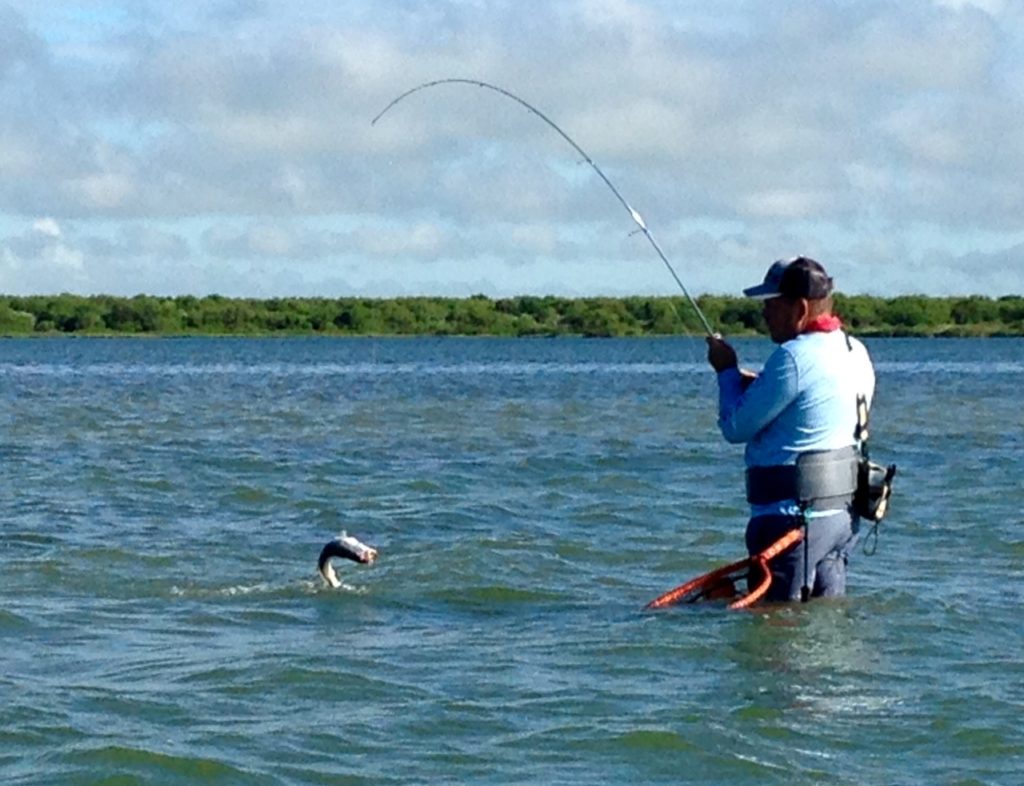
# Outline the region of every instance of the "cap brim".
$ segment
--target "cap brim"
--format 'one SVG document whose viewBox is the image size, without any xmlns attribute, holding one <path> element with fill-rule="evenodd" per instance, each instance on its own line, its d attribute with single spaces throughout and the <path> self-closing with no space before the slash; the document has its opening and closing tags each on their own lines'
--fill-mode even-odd
<svg viewBox="0 0 1024 786">
<path fill-rule="evenodd" d="M 761 284 L 756 286 L 744 289 L 743 294 L 747 297 L 757 299 L 767 299 L 778 296 L 780 293 L 777 287 L 769 284 Z"/>
</svg>

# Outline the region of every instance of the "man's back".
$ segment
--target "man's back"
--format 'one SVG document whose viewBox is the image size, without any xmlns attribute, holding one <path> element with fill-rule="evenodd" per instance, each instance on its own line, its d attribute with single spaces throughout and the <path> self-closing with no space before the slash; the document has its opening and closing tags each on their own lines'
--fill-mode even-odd
<svg viewBox="0 0 1024 786">
<path fill-rule="evenodd" d="M 836 449 L 853 445 L 857 417 L 856 396 L 862 393 L 870 400 L 874 389 L 874 373 L 866 350 L 862 344 L 839 330 L 805 333 L 780 345 L 768 360 L 759 376 L 744 392 L 739 384 L 721 387 L 719 424 L 727 441 L 747 444 L 745 457 L 747 466 L 794 464 L 799 453 Z"/>
</svg>

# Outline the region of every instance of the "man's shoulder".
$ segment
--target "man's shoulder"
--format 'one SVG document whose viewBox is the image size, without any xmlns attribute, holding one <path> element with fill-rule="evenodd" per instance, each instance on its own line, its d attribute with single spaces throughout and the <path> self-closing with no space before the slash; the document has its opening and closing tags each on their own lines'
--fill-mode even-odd
<svg viewBox="0 0 1024 786">
<path fill-rule="evenodd" d="M 813 332 L 800 334 L 793 338 L 780 344 L 775 352 L 782 352 L 794 358 L 807 357 L 830 352 L 835 348 L 835 333 Z"/>
<path fill-rule="evenodd" d="M 779 345 L 769 362 L 788 363 L 796 367 L 801 373 L 812 368 L 826 368 L 847 367 L 851 360 L 857 368 L 863 365 L 871 365 L 870 355 L 863 343 L 842 331 L 832 331 L 827 333 L 821 332 L 802 334 Z"/>
<path fill-rule="evenodd" d="M 847 344 L 849 351 L 870 364 L 871 363 L 870 354 L 865 344 L 860 340 L 845 333 Z"/>
<path fill-rule="evenodd" d="M 830 353 L 840 349 L 851 351 L 867 351 L 865 346 L 860 340 L 841 330 L 803 333 L 779 345 L 776 351 L 784 350 L 791 354 L 805 354 Z"/>
</svg>

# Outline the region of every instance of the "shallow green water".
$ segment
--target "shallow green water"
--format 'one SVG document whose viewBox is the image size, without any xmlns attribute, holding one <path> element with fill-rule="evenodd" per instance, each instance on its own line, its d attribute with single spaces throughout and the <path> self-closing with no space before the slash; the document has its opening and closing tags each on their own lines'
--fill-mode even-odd
<svg viewBox="0 0 1024 786">
<path fill-rule="evenodd" d="M 685 578 L 742 555 L 741 456 L 715 432 L 713 383 L 697 340 L 54 340 L 0 341 L 0 781 L 12 784 L 404 784 L 445 783 L 1018 784 L 1024 782 L 1024 702 L 1022 425 L 1024 340 L 881 340 L 868 343 L 879 369 L 874 453 L 900 464 L 899 495 L 875 556 L 855 555 L 849 599 L 742 613 L 691 607 L 644 615 L 642 604 Z M 319 547 L 343 528 L 380 548 L 374 567 L 341 566 L 345 589 L 327 590 L 314 572 Z M 744 358 L 764 358 L 768 343 L 741 343 Z"/>
</svg>

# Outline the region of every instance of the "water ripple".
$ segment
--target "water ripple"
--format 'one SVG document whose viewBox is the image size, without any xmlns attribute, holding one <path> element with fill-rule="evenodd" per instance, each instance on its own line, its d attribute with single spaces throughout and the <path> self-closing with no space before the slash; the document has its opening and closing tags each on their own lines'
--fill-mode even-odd
<svg viewBox="0 0 1024 786">
<path fill-rule="evenodd" d="M 279 340 L 43 341 L 0 344 L 1 487 L 0 491 L 0 775 L 5 783 L 582 783 L 893 784 L 968 782 L 1013 786 L 1021 781 L 1021 558 L 1019 389 L 1024 376 L 1019 341 L 868 341 L 880 371 L 875 454 L 899 464 L 898 493 L 873 558 L 854 553 L 850 599 L 729 614 L 712 605 L 642 613 L 644 603 L 671 586 L 742 554 L 741 455 L 716 437 L 714 391 L 700 340 L 621 341 Z M 338 565 L 345 587 L 330 591 L 315 573 L 318 549 L 344 529 L 381 549 L 375 566 Z M 764 360 L 767 342 L 740 341 L 743 357 Z"/>
</svg>

